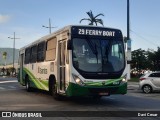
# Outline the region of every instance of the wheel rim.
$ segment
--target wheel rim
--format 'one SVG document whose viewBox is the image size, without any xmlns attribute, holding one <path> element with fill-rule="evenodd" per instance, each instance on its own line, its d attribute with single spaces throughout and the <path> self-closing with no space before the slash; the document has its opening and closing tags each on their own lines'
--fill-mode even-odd
<svg viewBox="0 0 160 120">
<path fill-rule="evenodd" d="M 151 87 L 149 86 L 144 86 L 143 91 L 146 93 L 150 93 L 151 91 Z"/>
</svg>

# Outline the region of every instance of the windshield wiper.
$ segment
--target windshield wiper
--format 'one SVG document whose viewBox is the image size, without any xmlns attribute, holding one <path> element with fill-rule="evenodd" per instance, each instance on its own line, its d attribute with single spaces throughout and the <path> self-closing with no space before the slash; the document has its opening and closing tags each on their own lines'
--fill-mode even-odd
<svg viewBox="0 0 160 120">
<path fill-rule="evenodd" d="M 94 47 L 93 44 L 90 40 L 86 39 L 88 40 L 86 40 L 88 44 L 92 51 L 92 53 L 96 55 L 97 63 L 98 65 L 98 52 L 96 43 Z"/>
<path fill-rule="evenodd" d="M 98 63 L 98 54 L 97 45 L 95 43 L 95 49 L 96 53 L 95 53 L 97 61 L 97 65 Z"/>
<path fill-rule="evenodd" d="M 106 62 L 110 62 L 108 61 L 109 50 L 110 52 L 111 48 L 112 41 L 109 41 L 108 45 L 106 47 L 105 54 L 105 58 L 108 60 Z M 104 59 L 104 56 L 103 57 Z"/>
</svg>

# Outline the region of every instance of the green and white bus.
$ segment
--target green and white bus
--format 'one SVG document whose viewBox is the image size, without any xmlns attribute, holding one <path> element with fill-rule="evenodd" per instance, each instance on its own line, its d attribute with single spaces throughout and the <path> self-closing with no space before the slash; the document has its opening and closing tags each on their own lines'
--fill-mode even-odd
<svg viewBox="0 0 160 120">
<path fill-rule="evenodd" d="M 49 91 L 53 96 L 54 98 L 58 98 L 61 96 L 69 96 L 67 97 L 76 96 L 92 96 L 96 97 L 107 96 L 114 94 L 127 94 L 127 82 L 126 78 L 127 74 L 125 51 L 123 37 L 121 31 L 117 29 L 107 28 L 103 27 L 89 26 L 85 26 L 71 25 L 63 28 L 51 34 L 41 38 L 30 44 L 20 49 L 19 54 L 19 64 L 20 66 L 19 71 L 18 80 L 24 87 L 25 85 L 28 92 L 31 88 L 35 88 Z"/>
</svg>

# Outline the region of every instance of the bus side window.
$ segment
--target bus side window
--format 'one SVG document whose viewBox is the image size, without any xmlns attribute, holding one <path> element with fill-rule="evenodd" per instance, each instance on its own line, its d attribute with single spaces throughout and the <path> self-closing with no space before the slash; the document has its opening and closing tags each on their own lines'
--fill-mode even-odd
<svg viewBox="0 0 160 120">
<path fill-rule="evenodd" d="M 26 48 L 25 51 L 25 64 L 29 64 L 30 62 L 30 48 Z"/>
<path fill-rule="evenodd" d="M 47 41 L 47 43 L 46 57 L 47 62 L 48 61 L 55 60 L 56 56 L 56 51 L 57 39 L 55 38 L 53 38 Z"/>
<path fill-rule="evenodd" d="M 46 51 L 45 45 L 46 47 L 45 42 L 42 42 L 38 44 L 37 53 L 37 62 L 41 62 L 44 61 L 45 57 L 45 49 Z"/>
<path fill-rule="evenodd" d="M 31 52 L 30 61 L 31 63 L 35 63 L 37 60 L 37 45 L 35 45 L 31 47 Z"/>
</svg>

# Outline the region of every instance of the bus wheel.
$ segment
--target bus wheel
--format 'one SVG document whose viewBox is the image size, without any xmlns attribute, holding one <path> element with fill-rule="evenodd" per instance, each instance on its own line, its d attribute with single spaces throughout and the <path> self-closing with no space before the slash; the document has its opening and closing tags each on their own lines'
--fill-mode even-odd
<svg viewBox="0 0 160 120">
<path fill-rule="evenodd" d="M 30 86 L 29 77 L 27 75 L 25 80 L 26 82 L 26 89 L 29 93 L 30 91 L 31 93 L 32 89 Z"/>
<path fill-rule="evenodd" d="M 54 81 L 51 87 L 51 93 L 54 99 L 59 100 L 60 100 L 61 96 L 57 93 L 57 87 L 55 82 Z"/>
</svg>

